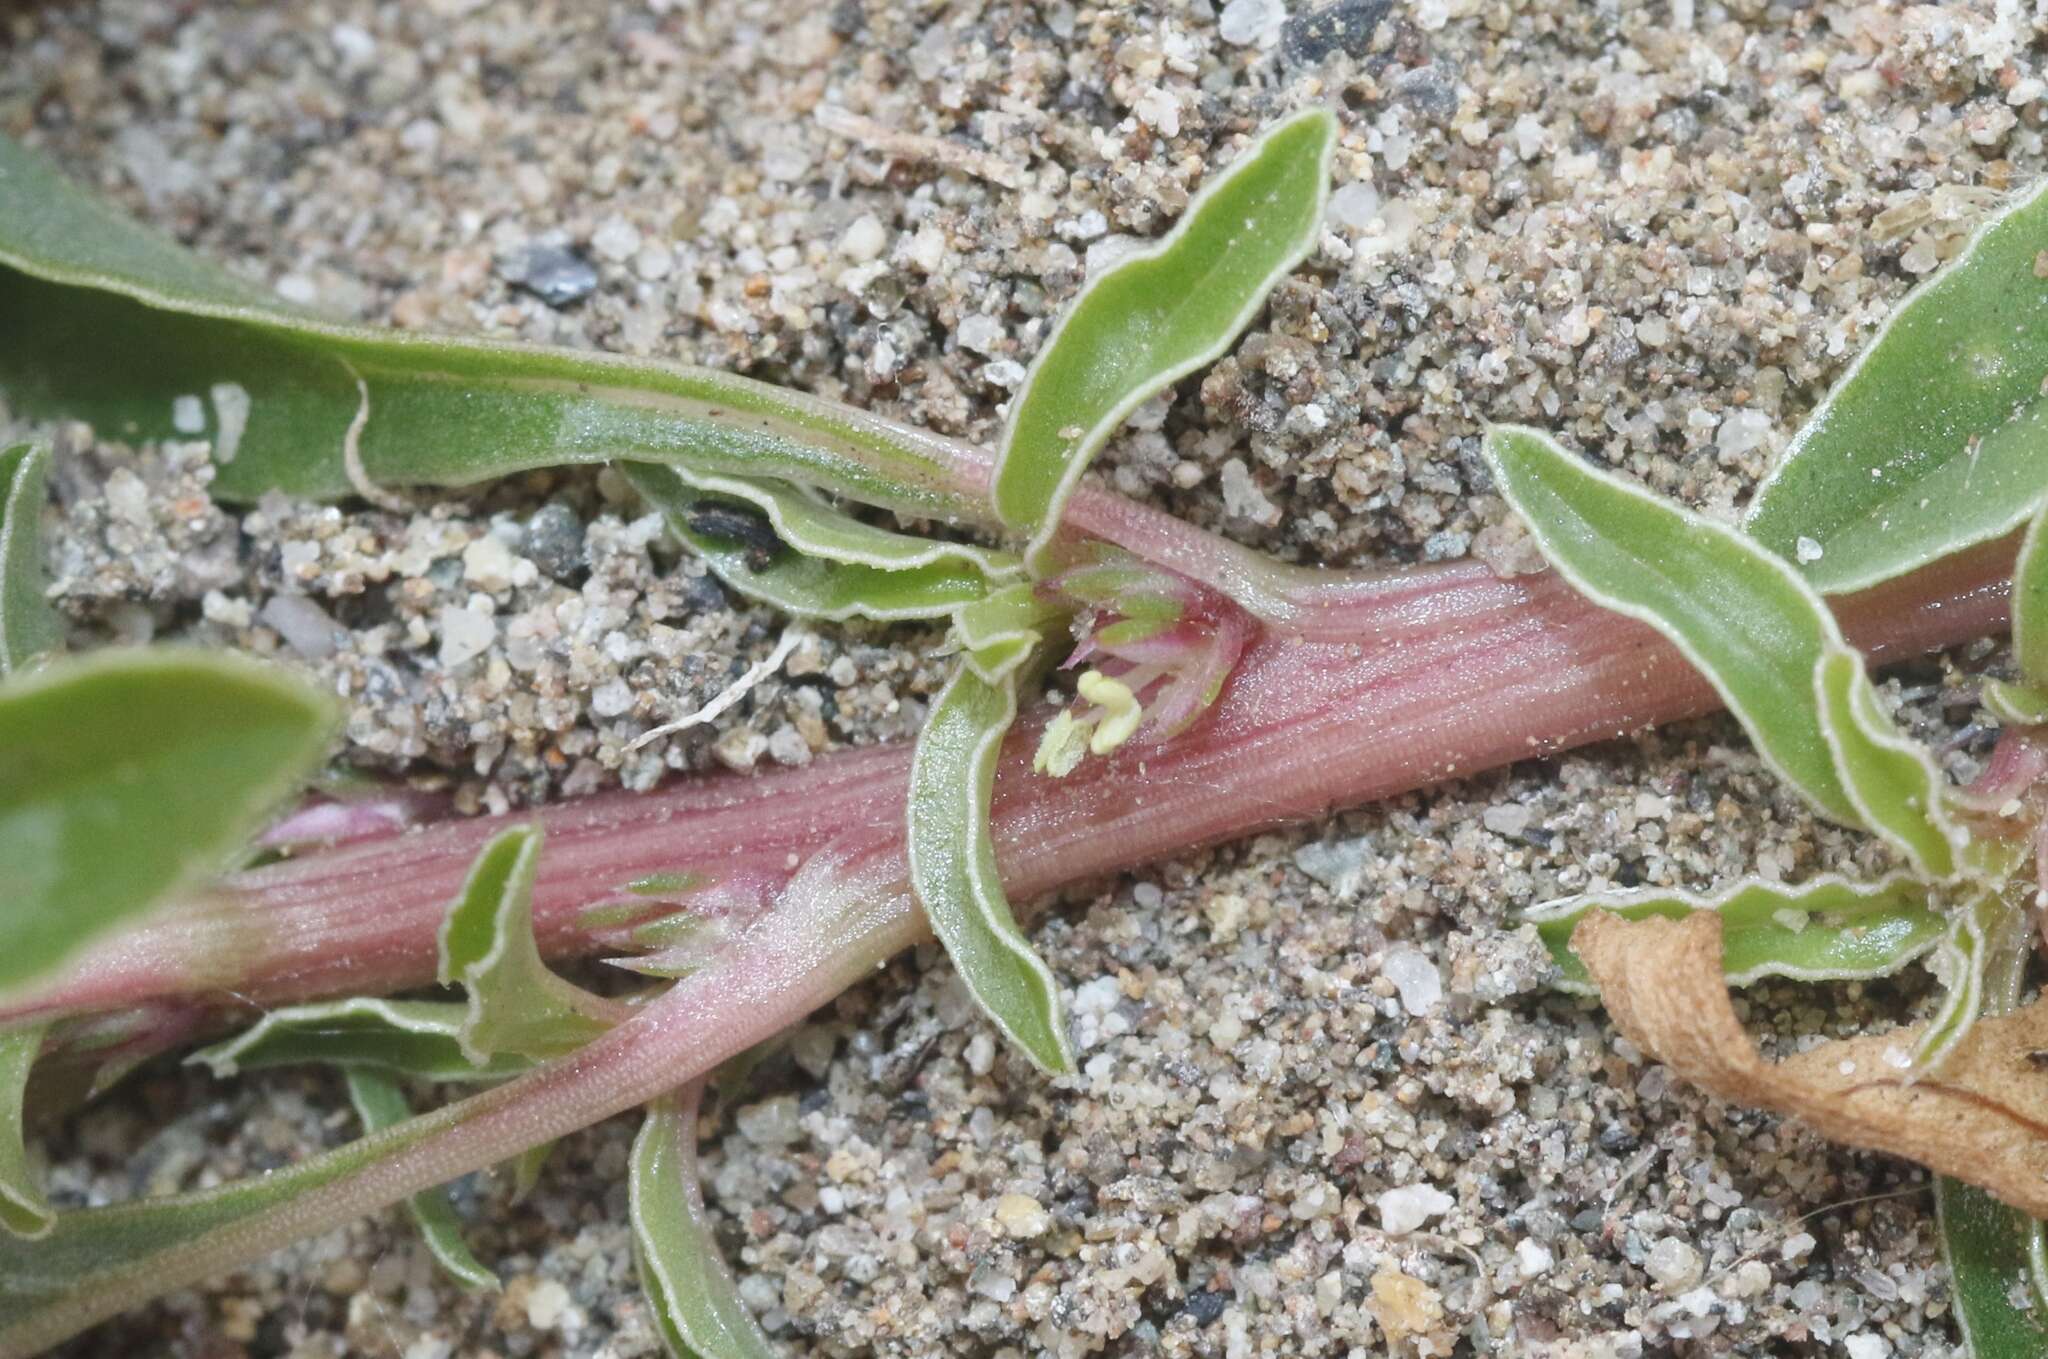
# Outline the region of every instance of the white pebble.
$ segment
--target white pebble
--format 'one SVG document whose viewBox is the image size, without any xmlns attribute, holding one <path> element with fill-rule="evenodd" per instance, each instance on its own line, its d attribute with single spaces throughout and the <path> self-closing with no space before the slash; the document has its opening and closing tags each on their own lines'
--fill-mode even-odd
<svg viewBox="0 0 2048 1359">
<path fill-rule="evenodd" d="M 622 217 L 613 215 L 600 225 L 591 237 L 591 246 L 601 257 L 616 263 L 627 261 L 641 248 L 641 233 L 634 225 Z"/>
<path fill-rule="evenodd" d="M 1887 1359 L 1891 1352 L 1891 1346 L 1882 1336 L 1868 1332 L 1863 1332 L 1844 1338 L 1843 1345 L 1849 1359 Z"/>
<path fill-rule="evenodd" d="M 1499 835 L 1518 836 L 1525 831 L 1531 819 L 1531 813 L 1526 806 L 1513 803 L 1505 803 L 1488 807 L 1482 814 L 1482 825 L 1489 831 Z"/>
<path fill-rule="evenodd" d="M 1378 1206 L 1382 1229 L 1390 1235 L 1404 1235 L 1417 1229 L 1454 1206 L 1455 1200 L 1449 1195 L 1429 1184 L 1417 1184 L 1389 1189 L 1379 1195 Z"/>
<path fill-rule="evenodd" d="M 735 1126 L 742 1136 L 755 1145 L 773 1147 L 790 1145 L 801 1138 L 798 1103 L 794 1096 L 778 1096 L 742 1107 L 735 1118 Z"/>
<path fill-rule="evenodd" d="M 1674 1237 L 1667 1237 L 1659 1240 L 1652 1246 L 1645 1260 L 1645 1269 L 1663 1290 L 1671 1294 L 1682 1293 L 1696 1285 L 1701 1277 L 1702 1263 L 1699 1254 L 1691 1245 Z"/>
<path fill-rule="evenodd" d="M 1389 948 L 1382 961 L 1382 972 L 1395 985 L 1404 1007 L 1410 1015 L 1419 1017 L 1427 1014 L 1439 1004 L 1442 998 L 1441 978 L 1437 968 L 1429 957 L 1412 946 L 1403 944 Z"/>
<path fill-rule="evenodd" d="M 841 236 L 838 247 L 840 253 L 854 263 L 866 263 L 879 257 L 887 246 L 887 232 L 874 214 L 863 214 L 852 222 Z"/>
<path fill-rule="evenodd" d="M 1355 231 L 1365 231 L 1379 215 L 1380 194 L 1370 181 L 1360 180 L 1343 185 L 1332 194 L 1328 202 L 1327 215 L 1332 222 Z"/>
<path fill-rule="evenodd" d="M 1799 1260 L 1812 1252 L 1816 1245 L 1816 1240 L 1810 1233 L 1800 1232 L 1788 1238 L 1781 1248 L 1781 1257 L 1790 1263 Z"/>
<path fill-rule="evenodd" d="M 1006 335 L 1002 324 L 993 317 L 980 314 L 964 317 L 959 323 L 956 334 L 958 342 L 962 347 L 985 354 L 994 354 Z"/>
<path fill-rule="evenodd" d="M 1825 552 L 1817 541 L 1810 537 L 1802 535 L 1795 540 L 1795 554 L 1799 564 L 1808 564 L 1821 559 Z"/>
<path fill-rule="evenodd" d="M 530 1325 L 537 1330 L 552 1330 L 569 1307 L 570 1297 L 567 1289 L 560 1281 L 544 1280 L 532 1289 L 527 1298 L 527 1318 Z"/>
<path fill-rule="evenodd" d="M 443 669 L 453 668 L 475 658 L 490 647 L 496 636 L 496 624 L 493 618 L 469 609 L 450 606 L 440 609 L 437 619 L 441 639 L 437 660 Z"/>
<path fill-rule="evenodd" d="M 1554 1256 L 1548 1248 L 1533 1240 L 1525 1238 L 1516 1245 L 1517 1270 L 1521 1278 L 1526 1280 L 1536 1278 L 1548 1272 L 1554 1264 Z"/>
<path fill-rule="evenodd" d="M 1229 0 L 1219 17 L 1218 34 L 1226 43 L 1243 46 L 1262 42 L 1277 32 L 1288 16 L 1282 0 Z"/>
<path fill-rule="evenodd" d="M 336 649 L 337 624 L 318 604 L 303 595 L 281 594 L 270 597 L 259 613 L 261 621 L 276 632 L 292 649 L 308 659 L 321 660 L 333 655 Z"/>
<path fill-rule="evenodd" d="M 175 431 L 181 434 L 192 435 L 203 433 L 205 426 L 205 410 L 201 399 L 195 395 L 181 395 L 172 400 L 172 424 Z"/>
<path fill-rule="evenodd" d="M 632 689 L 621 678 L 614 678 L 594 690 L 591 696 L 591 709 L 596 716 L 607 718 L 621 716 L 633 706 L 634 696 Z"/>
</svg>

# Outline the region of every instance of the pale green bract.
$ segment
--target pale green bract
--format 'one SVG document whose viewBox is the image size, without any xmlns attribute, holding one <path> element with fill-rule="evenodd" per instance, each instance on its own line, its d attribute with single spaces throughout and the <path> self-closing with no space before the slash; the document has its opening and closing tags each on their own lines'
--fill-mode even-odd
<svg viewBox="0 0 2048 1359">
<path fill-rule="evenodd" d="M 0 688 L 0 864 L 6 864 L 9 908 L 0 914 L 0 988 L 22 984 L 57 966 L 91 938 L 223 866 L 273 808 L 306 779 L 324 752 L 335 714 L 326 700 L 280 670 L 230 654 L 178 649 L 107 650 L 16 676 Z"/>
<path fill-rule="evenodd" d="M 1526 521 L 1548 560 L 1588 599 L 1659 630 L 1713 685 L 1774 769 L 1825 814 L 1845 825 L 1877 831 L 1909 857 L 1938 865 L 1943 876 L 1954 870 L 1952 839 L 1930 782 L 1918 784 L 1910 771 L 1917 760 L 1889 729 L 1859 664 L 1829 660 L 1850 653 L 1826 604 L 1787 564 L 1740 533 L 1588 465 L 1536 430 L 1497 425 L 1486 434 L 1485 450 L 1501 492 Z M 1818 677 L 1827 665 L 1840 702 L 1824 707 Z"/>
<path fill-rule="evenodd" d="M 907 825 L 911 883 L 919 902 L 975 999 L 1003 1031 L 1042 1069 L 1061 1074 L 1074 1068 L 1057 985 L 1018 928 L 999 880 L 988 823 L 997 756 L 1016 711 L 1015 676 L 991 685 L 963 663 L 934 702 L 912 760 Z"/>
<path fill-rule="evenodd" d="M 462 890 L 444 918 L 440 939 L 439 979 L 443 985 L 460 984 L 467 992 L 467 1006 L 456 1036 L 464 1057 L 480 1068 L 501 1054 L 541 1060 L 573 1051 L 610 1028 L 616 1007 L 559 977 L 542 961 L 533 936 L 531 895 L 542 836 L 537 825 L 510 829 L 493 838 L 478 854 Z"/>
<path fill-rule="evenodd" d="M 1808 981 L 1866 979 L 1889 975 L 1928 952 L 1943 937 L 1943 917 L 1930 903 L 1927 885 L 1901 873 L 1868 884 L 1826 875 L 1795 887 L 1748 878 L 1706 894 L 1658 888 L 1590 894 L 1554 901 L 1527 913 L 1560 970 L 1559 987 L 1577 994 L 1598 994 L 1569 943 L 1573 929 L 1589 910 L 1608 911 L 1632 920 L 1656 917 L 1678 918 L 1702 910 L 1715 912 L 1722 920 L 1723 970 L 1731 985 L 1748 985 L 1769 976 Z"/>
<path fill-rule="evenodd" d="M 451 1276 L 468 1289 L 496 1290 L 502 1285 L 495 1274 L 476 1259 L 463 1237 L 452 1197 L 444 1185 L 411 1196 L 407 1208 L 431 1255 Z M 404 1123 L 413 1113 L 397 1083 L 385 1074 L 359 1066 L 349 1066 L 344 1073 L 351 1101 L 368 1136 Z"/>
<path fill-rule="evenodd" d="M 1955 259 L 1912 292 L 1794 438 L 1754 501 L 1746 526 L 1757 541 L 1800 567 L 1813 586 L 1829 594 L 1857 589 L 1901 574 L 1975 543 L 2002 536 L 2025 521 L 2048 492 L 2048 402 L 2041 381 L 2048 368 L 2048 280 L 2035 263 L 2048 244 L 2048 184 L 2043 184 L 1987 224 Z"/>
<path fill-rule="evenodd" d="M 1275 125 L 1194 198 L 1179 221 L 1156 245 L 1107 269 L 1084 287 L 1045 342 L 1018 396 L 1006 429 L 992 492 L 996 512 L 1005 524 L 1031 538 L 1027 558 L 1036 565 L 1057 530 L 1063 506 L 1088 464 L 1134 408 L 1171 383 L 1217 359 L 1251 321 L 1274 285 L 1308 253 L 1321 229 L 1337 120 L 1326 110 L 1309 110 Z"/>
<path fill-rule="evenodd" d="M 49 453 L 25 443 L 0 451 L 0 678 L 23 667 L 58 644 L 62 633 L 56 616 L 45 598 L 39 528 Z"/>
<path fill-rule="evenodd" d="M 675 1359 L 773 1359 L 775 1351 L 740 1297 L 713 1239 L 698 1181 L 695 1128 L 701 1084 L 694 1084 L 651 1105 L 631 1151 L 629 1210 L 638 1272 L 657 1326 Z"/>
</svg>

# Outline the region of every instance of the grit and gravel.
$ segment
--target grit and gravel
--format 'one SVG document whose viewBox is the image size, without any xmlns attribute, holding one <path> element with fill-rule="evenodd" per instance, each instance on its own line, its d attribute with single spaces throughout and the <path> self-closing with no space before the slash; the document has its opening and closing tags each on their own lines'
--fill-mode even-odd
<svg viewBox="0 0 2048 1359">
<path fill-rule="evenodd" d="M 1352 566 L 1483 553 L 1503 515 L 1476 453 L 1482 421 L 1529 421 L 1688 503 L 1729 515 L 1889 308 L 2011 190 L 2043 174 L 2047 26 L 2014 0 L 1922 5 L 1692 0 L 1155 0 L 1151 3 L 333 0 L 274 6 L 112 0 L 0 8 L 0 125 L 136 213 L 297 302 L 400 327 L 482 332 L 730 367 L 987 443 L 1057 310 L 1102 263 L 1171 223 L 1205 175 L 1266 120 L 1313 102 L 1343 118 L 1327 232 L 1229 357 L 1140 412 L 1100 464 L 1115 487 L 1293 560 Z M 1004 1050 L 935 953 L 903 959 L 808 1024 L 706 1140 L 707 1192 L 746 1301 L 789 1355 L 1842 1355 L 1863 1359 L 1960 1352 L 1924 1174 L 1698 1095 L 1619 1040 L 1594 1007 L 1558 996 L 1520 909 L 1569 890 L 1879 866 L 1872 846 L 1814 822 L 1719 720 L 1543 761 L 1144 870 L 1056 905 L 1033 936 L 1068 990 L 1083 1071 L 1050 1083 Z M 829 628 L 714 728 L 628 751 L 635 735 L 711 696 L 772 647 L 781 625 L 704 577 L 608 473 L 538 473 L 415 508 L 214 503 L 204 446 L 121 447 L 78 428 L 38 429 L 59 446 L 49 562 L 75 643 L 174 637 L 280 655 L 348 697 L 346 763 L 451 789 L 464 809 L 500 809 L 706 767 L 786 763 L 915 731 L 943 673 L 915 628 Z M 509 1286 L 472 1297 L 438 1275 L 398 1214 L 361 1223 L 118 1321 L 64 1348 L 64 1355 L 633 1357 L 660 1351 L 634 1281 L 623 1206 L 627 1119 L 570 1138 L 538 1192 L 516 1206 L 503 1176 L 457 1184 L 473 1244 Z M 220 1082 L 166 1063 L 63 1127 L 51 1144 L 50 1189 L 67 1204 L 213 1184 L 354 1133 L 338 1084 L 316 1072 Z M 1923 981 L 1755 989 L 1743 1002 L 1756 1028 L 1781 1044 L 1888 1022 L 1927 1002 Z M 1886 693 L 1963 776 L 1983 750 L 1974 676 L 2003 657 L 1988 644 L 1894 674 Z"/>
</svg>

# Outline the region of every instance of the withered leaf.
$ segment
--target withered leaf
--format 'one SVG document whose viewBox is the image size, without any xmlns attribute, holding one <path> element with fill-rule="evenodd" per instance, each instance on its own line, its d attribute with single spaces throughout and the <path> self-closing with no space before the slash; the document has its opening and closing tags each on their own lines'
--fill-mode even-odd
<svg viewBox="0 0 2048 1359">
<path fill-rule="evenodd" d="M 2048 1073 L 2032 1054 L 2048 1051 L 2048 1002 L 1979 1021 L 1935 1071 L 1915 1071 L 1909 1061 L 1920 1032 L 1919 1026 L 1825 1044 L 1775 1063 L 1763 1059 L 1741 1026 L 1721 976 L 1721 921 L 1712 913 L 1634 921 L 1596 911 L 1579 924 L 1571 939 L 1617 1025 L 1632 1042 L 1691 1082 L 1726 1100 L 1795 1117 L 1831 1140 L 1899 1155 L 1988 1190 L 2004 1201 L 2037 1217 L 2048 1216 Z"/>
</svg>

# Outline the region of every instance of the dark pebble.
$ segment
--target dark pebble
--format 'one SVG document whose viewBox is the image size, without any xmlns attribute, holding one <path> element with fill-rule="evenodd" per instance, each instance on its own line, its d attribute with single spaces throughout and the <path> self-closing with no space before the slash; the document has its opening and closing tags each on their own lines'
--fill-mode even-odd
<svg viewBox="0 0 2048 1359">
<path fill-rule="evenodd" d="M 1598 1134 L 1597 1143 L 1601 1150 L 1610 1154 L 1624 1154 L 1635 1151 L 1640 1144 L 1640 1139 L 1636 1134 L 1619 1124 L 1610 1124 Z"/>
<path fill-rule="evenodd" d="M 1218 1291 L 1202 1290 L 1188 1295 L 1182 1311 L 1193 1319 L 1198 1327 L 1205 1327 L 1218 1320 L 1226 1309 L 1230 1299 L 1229 1295 Z"/>
<path fill-rule="evenodd" d="M 1283 60 L 1293 64 L 1312 64 L 1340 51 L 1355 57 L 1366 56 L 1377 27 L 1390 8 L 1390 0 L 1336 0 L 1336 2 L 1289 18 L 1282 28 L 1281 49 Z"/>
<path fill-rule="evenodd" d="M 531 517 L 525 527 L 520 551 L 550 577 L 559 580 L 566 579 L 585 565 L 585 528 L 574 510 L 562 503 L 555 502 L 544 506 Z"/>
<path fill-rule="evenodd" d="M 585 258 L 567 247 L 537 244 L 501 262 L 499 273 L 508 281 L 538 297 L 550 307 L 562 308 L 580 301 L 597 288 L 598 272 Z"/>
</svg>

